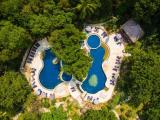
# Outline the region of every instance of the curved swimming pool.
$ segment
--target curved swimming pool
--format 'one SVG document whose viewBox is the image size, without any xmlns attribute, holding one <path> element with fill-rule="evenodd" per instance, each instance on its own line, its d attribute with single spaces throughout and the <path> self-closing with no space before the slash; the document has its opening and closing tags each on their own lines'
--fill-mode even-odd
<svg viewBox="0 0 160 120">
<path fill-rule="evenodd" d="M 60 75 L 60 71 L 61 67 L 64 67 L 60 65 L 60 62 L 56 62 L 58 63 L 54 62 L 53 64 L 54 59 L 56 58 L 55 54 L 52 53 L 50 49 L 44 51 L 45 53 L 45 57 L 44 55 L 43 61 L 44 65 L 42 71 L 40 73 L 39 77 L 39 81 L 43 87 L 47 88 L 48 89 L 54 89 L 57 85 L 61 83 L 62 81 L 59 76 Z M 67 74 L 63 72 L 61 77 L 63 77 L 61 78 L 65 81 L 70 81 L 72 78 L 72 76 Z"/>
<path fill-rule="evenodd" d="M 39 80 L 42 86 L 48 89 L 53 89 L 59 84 L 62 82 L 59 78 L 60 68 L 60 63 L 58 62 L 57 64 L 53 64 L 53 59 L 57 58 L 56 57 L 51 51 L 50 49 L 48 50 L 46 50 L 45 53 L 45 57 L 43 58 L 44 66 L 41 72 L 40 71 Z"/>
<path fill-rule="evenodd" d="M 103 58 L 105 54 L 105 50 L 101 45 L 100 47 L 96 49 L 92 49 L 90 50 L 90 54 L 93 59 L 93 61 L 87 77 L 83 82 L 81 86 L 83 90 L 89 93 L 94 94 L 103 89 L 104 89 L 106 80 L 107 79 L 105 74 L 104 73 L 102 66 L 103 60 Z M 94 42 L 90 42 L 93 44 L 94 44 Z M 97 44 L 96 42 L 95 44 Z"/>
</svg>

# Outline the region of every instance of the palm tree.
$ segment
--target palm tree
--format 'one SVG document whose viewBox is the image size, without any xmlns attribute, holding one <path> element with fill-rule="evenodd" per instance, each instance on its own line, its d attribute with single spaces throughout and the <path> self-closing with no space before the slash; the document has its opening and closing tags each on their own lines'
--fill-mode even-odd
<svg viewBox="0 0 160 120">
<path fill-rule="evenodd" d="M 100 2 L 96 1 L 98 0 L 93 1 L 95 0 L 80 0 L 80 2 L 81 3 L 77 4 L 76 9 L 80 14 L 80 19 L 83 19 L 87 17 L 88 16 L 92 15 L 95 11 L 100 5 Z"/>
<path fill-rule="evenodd" d="M 59 0 L 59 3 L 58 3 L 61 7 L 65 9 L 66 8 L 70 7 L 70 0 Z"/>
</svg>

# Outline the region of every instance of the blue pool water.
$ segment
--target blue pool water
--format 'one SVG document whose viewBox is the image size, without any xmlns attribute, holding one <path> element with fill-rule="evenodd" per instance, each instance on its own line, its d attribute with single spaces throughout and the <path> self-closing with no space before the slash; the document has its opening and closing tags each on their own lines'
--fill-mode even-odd
<svg viewBox="0 0 160 120">
<path fill-rule="evenodd" d="M 67 74 L 63 72 L 62 75 L 62 79 L 65 81 L 70 81 L 72 78 L 72 76 Z"/>
<path fill-rule="evenodd" d="M 60 68 L 60 63 L 56 64 L 53 64 L 52 62 L 55 57 L 56 59 L 56 56 L 50 51 L 52 50 L 46 50 L 45 52 L 45 56 L 43 60 L 44 62 L 44 66 L 41 72 L 40 71 L 39 80 L 40 82 L 45 88 L 50 89 L 54 89 L 58 84 L 62 82 L 59 78 Z"/>
<path fill-rule="evenodd" d="M 72 75 L 69 75 L 63 72 L 62 75 L 62 79 L 65 81 L 70 81 L 72 79 Z M 64 64 L 61 60 L 61 66 L 62 68 Z"/>
<path fill-rule="evenodd" d="M 105 74 L 104 73 L 103 68 L 102 70 L 102 65 L 103 59 L 105 52 L 104 48 L 100 46 L 100 47 L 96 49 L 92 49 L 90 50 L 90 54 L 93 59 L 93 62 L 88 74 L 87 78 L 83 81 L 82 86 L 81 86 L 83 90 L 88 92 L 89 93 L 94 94 L 103 89 L 104 89 L 106 80 L 107 79 Z M 96 74 L 97 81 L 97 85 L 94 86 L 90 85 L 89 81 L 92 76 L 95 76 Z"/>
<path fill-rule="evenodd" d="M 98 48 L 96 47 L 100 46 L 100 38 L 96 35 L 92 35 L 88 37 L 87 43 L 90 47 L 91 48 Z"/>
<path fill-rule="evenodd" d="M 60 65 L 60 62 L 56 63 L 58 64 L 53 64 L 52 62 L 54 58 L 55 60 L 56 56 L 50 51 L 52 50 L 49 49 L 45 51 L 45 56 L 43 60 L 44 64 L 44 66 L 41 72 L 40 71 L 39 80 L 40 82 L 45 88 L 49 89 L 53 89 L 59 84 L 62 82 L 59 77 L 60 72 L 60 68 L 64 66 L 62 66 Z M 66 81 L 70 81 L 72 78 L 72 76 L 67 74 L 63 72 L 62 77 L 63 80 Z"/>
</svg>

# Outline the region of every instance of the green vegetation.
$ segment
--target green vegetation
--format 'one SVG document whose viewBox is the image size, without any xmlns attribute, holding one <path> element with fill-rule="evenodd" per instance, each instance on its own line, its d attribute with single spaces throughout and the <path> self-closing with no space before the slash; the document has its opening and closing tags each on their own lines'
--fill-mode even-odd
<svg viewBox="0 0 160 120">
<path fill-rule="evenodd" d="M 51 112 L 43 113 L 41 119 L 42 120 L 66 120 L 67 118 L 67 113 L 62 109 L 64 108 L 60 107 L 58 108 L 51 108 Z"/>
<path fill-rule="evenodd" d="M 90 86 L 94 86 L 93 87 L 97 86 L 97 81 L 98 83 L 97 78 L 97 76 L 96 75 L 92 75 L 89 80 L 89 82 Z"/>
<path fill-rule="evenodd" d="M 116 118 L 114 113 L 106 107 L 101 110 L 89 110 L 85 113 L 84 114 L 81 119 L 84 120 L 117 120 L 117 118 Z"/>
<path fill-rule="evenodd" d="M 65 113 L 60 110 L 51 109 L 51 113 L 42 113 L 38 110 L 42 107 L 52 107 L 55 101 L 52 101 L 52 105 L 46 100 L 41 101 L 31 94 L 31 90 L 26 80 L 19 72 L 19 67 L 23 56 L 26 50 L 35 40 L 47 37 L 52 46 L 52 50 L 60 60 L 61 58 L 64 63 L 64 71 L 69 74 L 73 74 L 77 79 L 82 80 L 86 77 L 88 71 L 91 63 L 91 58 L 85 55 L 82 49 L 80 49 L 82 41 L 86 36 L 81 32 L 84 24 L 87 23 L 104 23 L 104 27 L 110 32 L 117 31 L 120 25 L 131 18 L 135 19 L 143 28 L 145 35 L 141 40 L 134 45 L 128 46 L 127 51 L 132 55 L 124 60 L 121 70 L 121 75 L 118 81 L 117 91 L 123 93 L 123 97 L 116 99 L 110 107 L 114 109 L 117 103 L 118 99 L 120 99 L 122 106 L 124 102 L 132 109 L 142 105 L 142 108 L 136 111 L 140 118 L 140 119 L 151 120 L 156 120 L 160 119 L 160 107 L 159 103 L 160 95 L 160 69 L 159 71 L 160 63 L 160 4 L 159 0 L 83 0 L 1 0 L 0 3 L 0 119 L 8 120 L 14 115 L 21 111 L 20 120 L 38 120 L 42 118 L 45 119 L 54 119 L 52 115 L 55 114 L 57 118 L 55 119 L 66 119 L 67 117 Z M 98 111 L 92 110 L 88 111 L 83 115 L 82 119 L 92 119 L 96 118 L 99 119 L 105 117 L 112 120 L 110 113 L 110 110 L 103 109 Z M 77 114 L 74 119 L 79 119 Z M 135 116 L 135 108 L 132 112 Z M 126 115 L 124 119 L 130 119 Z M 128 109 L 128 107 L 124 107 L 124 109 Z"/>
<path fill-rule="evenodd" d="M 99 0 L 79 0 L 81 1 L 77 4 L 76 9 L 78 12 L 79 15 L 80 13 L 80 17 L 78 18 L 82 19 L 86 19 L 84 18 L 89 17 L 100 7 L 100 3 L 101 4 Z"/>
<path fill-rule="evenodd" d="M 77 79 L 82 80 L 86 77 L 90 66 L 91 58 L 85 55 L 82 49 L 80 49 L 81 45 L 80 42 L 85 39 L 85 35 L 76 28 L 75 27 L 74 25 L 69 24 L 65 26 L 64 29 L 60 30 L 56 30 L 52 32 L 51 36 L 49 39 L 49 43 L 52 45 L 51 50 L 55 53 L 57 57 L 63 61 L 64 65 L 63 69 L 66 73 L 71 74 L 77 78 Z"/>
<path fill-rule="evenodd" d="M 127 104 L 122 104 L 114 110 L 118 113 L 121 120 L 133 120 L 137 117 L 137 113 L 139 110 L 140 108 L 141 110 L 141 106 L 140 106 L 137 108 L 133 108 Z"/>
<path fill-rule="evenodd" d="M 4 72 L 6 73 L 1 77 L 0 78 L 0 95 L 4 97 L 0 97 L 0 111 L 5 112 L 6 112 L 12 115 L 15 114 L 15 113 L 20 111 L 23 107 L 23 105 L 26 100 L 26 96 L 30 93 L 31 89 L 28 83 L 22 75 L 17 72 L 13 72 L 12 71 L 8 72 Z"/>
<path fill-rule="evenodd" d="M 122 71 L 122 73 L 120 83 L 120 89 L 125 92 L 126 96 L 130 96 L 131 97 L 130 102 L 133 106 L 137 106 L 141 104 L 145 105 L 144 106 L 142 116 L 145 114 L 144 116 L 146 119 L 146 115 L 151 115 L 144 113 L 149 111 L 147 110 L 149 109 L 159 110 L 159 106 L 157 106 L 159 102 L 160 96 L 158 95 L 160 91 L 160 86 L 159 88 L 160 80 L 160 72 L 158 68 L 159 68 L 160 64 L 160 57 L 158 54 L 154 53 L 151 51 L 145 52 L 145 51 L 137 47 L 132 49 L 132 56 L 125 60 L 123 64 Z M 154 117 L 155 118 L 159 118 L 159 114 L 156 113 L 159 111 L 153 111 Z"/>
</svg>

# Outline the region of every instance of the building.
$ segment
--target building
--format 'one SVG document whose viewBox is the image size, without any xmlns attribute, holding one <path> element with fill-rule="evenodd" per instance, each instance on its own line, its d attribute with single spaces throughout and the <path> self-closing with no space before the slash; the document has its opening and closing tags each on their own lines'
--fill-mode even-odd
<svg viewBox="0 0 160 120">
<path fill-rule="evenodd" d="M 137 24 L 134 20 L 130 20 L 128 21 L 122 25 L 120 29 L 120 33 L 122 36 L 125 42 L 130 43 L 134 43 L 144 35 L 144 33 L 142 29 L 138 23 Z"/>
</svg>

